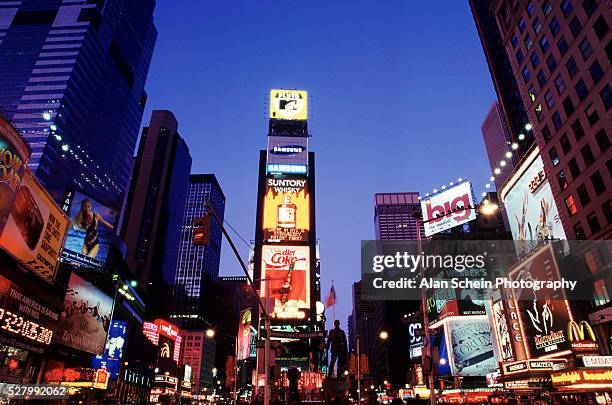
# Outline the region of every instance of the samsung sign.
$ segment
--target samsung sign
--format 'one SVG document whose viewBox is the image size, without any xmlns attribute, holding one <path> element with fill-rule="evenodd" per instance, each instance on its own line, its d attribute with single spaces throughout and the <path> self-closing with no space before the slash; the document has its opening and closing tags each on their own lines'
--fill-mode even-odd
<svg viewBox="0 0 612 405">
<path fill-rule="evenodd" d="M 285 164 L 267 164 L 267 173 L 291 174 L 307 174 L 307 165 Z"/>
<path fill-rule="evenodd" d="M 282 136 L 268 136 L 268 142 L 267 165 L 267 173 L 292 174 L 307 174 L 308 150 L 308 138 L 301 138 Z"/>
</svg>

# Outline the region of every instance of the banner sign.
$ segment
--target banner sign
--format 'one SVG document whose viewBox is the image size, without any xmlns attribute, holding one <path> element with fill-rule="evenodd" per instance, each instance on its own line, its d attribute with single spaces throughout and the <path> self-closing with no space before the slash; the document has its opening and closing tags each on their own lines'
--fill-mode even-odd
<svg viewBox="0 0 612 405">
<path fill-rule="evenodd" d="M 425 236 L 428 237 L 438 233 L 466 223 L 476 218 L 476 212 L 473 200 L 471 182 L 465 181 L 436 194 L 425 198 L 421 200 L 421 208 L 423 217 Z"/>
</svg>

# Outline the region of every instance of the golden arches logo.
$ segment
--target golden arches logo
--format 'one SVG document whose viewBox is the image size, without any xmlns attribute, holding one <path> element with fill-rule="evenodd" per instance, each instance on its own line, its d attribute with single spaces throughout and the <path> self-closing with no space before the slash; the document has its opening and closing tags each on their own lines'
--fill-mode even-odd
<svg viewBox="0 0 612 405">
<path fill-rule="evenodd" d="M 589 323 L 583 320 L 579 324 L 572 320 L 568 324 L 568 338 L 570 342 L 578 341 L 582 341 L 586 340 L 585 331 L 588 332 L 588 338 L 592 341 L 596 341 L 595 335 L 593 330 Z"/>
<path fill-rule="evenodd" d="M 160 357 L 165 358 L 170 358 L 170 348 L 168 344 L 169 343 L 164 343 L 160 351 Z"/>
</svg>

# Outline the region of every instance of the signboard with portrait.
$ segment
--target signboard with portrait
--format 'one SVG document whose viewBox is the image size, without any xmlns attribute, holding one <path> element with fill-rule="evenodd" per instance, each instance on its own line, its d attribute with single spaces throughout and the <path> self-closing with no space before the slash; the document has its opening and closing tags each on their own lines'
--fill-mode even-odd
<svg viewBox="0 0 612 405">
<path fill-rule="evenodd" d="M 473 200 L 471 182 L 465 181 L 431 196 L 421 199 L 421 207 L 425 232 L 425 236 L 428 237 L 438 233 L 466 223 L 476 218 L 476 212 Z"/>
<path fill-rule="evenodd" d="M 241 311 L 238 329 L 238 339 L 237 360 L 239 361 L 247 359 L 250 357 L 251 349 L 251 336 L 252 332 L 251 328 L 252 324 L 252 313 L 251 308 Z"/>
<path fill-rule="evenodd" d="M 64 307 L 58 322 L 57 342 L 93 354 L 102 354 L 104 350 L 107 334 L 110 325 L 113 299 L 102 292 L 96 287 L 73 272 L 70 277 L 64 303 Z"/>
<path fill-rule="evenodd" d="M 271 317 L 279 319 L 306 319 L 310 308 L 310 249 L 306 246 L 277 246 L 263 245 L 262 252 L 261 275 L 262 279 L 260 296 L 266 299 Z"/>
<path fill-rule="evenodd" d="M 103 354 L 94 356 L 92 360 L 92 367 L 96 369 L 105 368 L 109 373 L 111 379 L 117 379 L 120 368 L 121 359 L 123 355 L 123 349 L 125 345 L 127 330 L 127 322 L 121 321 L 113 320 L 109 330 L 104 352 Z"/>
<path fill-rule="evenodd" d="M 307 120 L 308 114 L 307 91 L 296 90 L 272 89 L 270 95 L 270 118 L 273 119 L 296 120 Z"/>
<path fill-rule="evenodd" d="M 0 246 L 37 275 L 50 282 L 54 279 L 60 255 L 69 224 L 68 218 L 54 202 L 29 169 L 25 169 L 23 173 L 23 178 L 17 190 L 10 216 L 6 222 L 4 231 L 0 237 Z"/>
<path fill-rule="evenodd" d="M 116 237 L 114 229 L 118 215 L 118 209 L 104 205 L 80 192 L 68 189 L 61 208 L 69 215 L 71 221 L 63 255 L 63 261 L 70 262 L 82 266 L 99 268 L 104 267 L 111 242 Z"/>
<path fill-rule="evenodd" d="M 557 208 L 538 148 L 536 148 L 525 160 L 508 182 L 500 189 L 500 195 L 510 223 L 510 229 L 514 239 L 518 241 L 519 256 L 523 256 L 531 251 L 540 241 L 552 239 L 566 239 Z"/>
<path fill-rule="evenodd" d="M 485 376 L 496 371 L 497 365 L 494 354 L 491 327 L 486 318 L 480 319 L 474 319 L 474 317 L 466 317 L 465 319 L 457 320 L 452 320 L 445 324 L 445 335 L 448 340 L 447 345 L 449 349 L 451 368 L 453 376 Z"/>
<path fill-rule="evenodd" d="M 563 290 L 543 289 L 537 290 L 514 288 L 514 292 L 522 322 L 526 344 L 531 358 L 536 358 L 571 348 L 567 334 L 571 318 L 571 312 L 564 295 Z M 553 250 L 551 244 L 543 247 L 535 254 L 530 257 L 509 273 L 510 281 L 559 281 L 560 277 Z"/>
<path fill-rule="evenodd" d="M 292 177 L 273 177 L 266 179 L 266 192 L 264 198 L 263 228 L 264 232 L 264 241 L 269 242 L 308 242 L 308 233 L 310 226 L 310 197 L 306 178 Z"/>
<path fill-rule="evenodd" d="M 2 234 L 5 224 L 11 212 L 15 195 L 21 182 L 30 154 L 30 151 L 26 142 L 19 134 L 16 130 L 4 117 L 0 116 L 0 234 Z"/>
</svg>

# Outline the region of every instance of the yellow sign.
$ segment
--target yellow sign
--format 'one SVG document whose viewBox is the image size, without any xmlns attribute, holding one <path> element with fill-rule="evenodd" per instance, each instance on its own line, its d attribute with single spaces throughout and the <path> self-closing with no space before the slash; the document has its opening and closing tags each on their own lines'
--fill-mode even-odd
<svg viewBox="0 0 612 405">
<path fill-rule="evenodd" d="M 307 92 L 299 90 L 292 90 L 272 89 L 270 95 L 270 118 L 274 119 L 295 120 L 307 120 L 308 116 L 307 113 Z"/>
<path fill-rule="evenodd" d="M 595 335 L 591 327 L 587 322 L 583 320 L 579 324 L 574 321 L 570 321 L 568 324 L 568 337 L 570 342 L 577 341 L 583 341 L 587 340 L 594 341 L 596 340 Z M 588 335 L 585 335 L 585 332 L 588 332 Z"/>
</svg>

